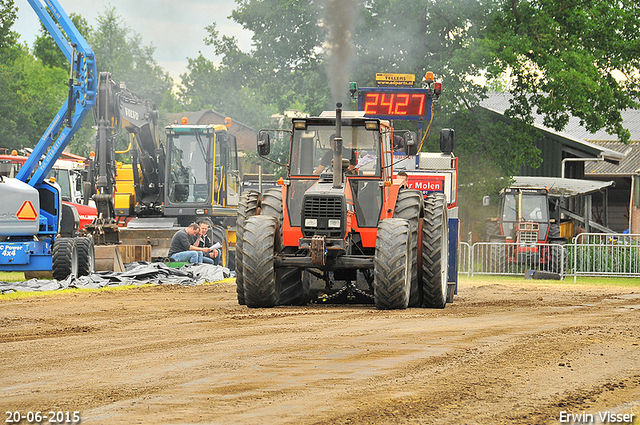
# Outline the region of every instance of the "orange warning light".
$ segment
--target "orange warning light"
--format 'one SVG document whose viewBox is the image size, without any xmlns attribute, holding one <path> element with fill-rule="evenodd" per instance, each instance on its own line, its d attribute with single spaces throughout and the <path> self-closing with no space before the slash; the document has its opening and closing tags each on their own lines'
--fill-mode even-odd
<svg viewBox="0 0 640 425">
<path fill-rule="evenodd" d="M 35 220 L 39 217 L 33 205 L 30 201 L 25 201 L 21 207 L 16 215 L 18 219 L 23 220 Z"/>
<path fill-rule="evenodd" d="M 188 125 L 189 123 L 188 118 L 186 117 L 182 117 L 181 121 L 181 125 Z"/>
</svg>

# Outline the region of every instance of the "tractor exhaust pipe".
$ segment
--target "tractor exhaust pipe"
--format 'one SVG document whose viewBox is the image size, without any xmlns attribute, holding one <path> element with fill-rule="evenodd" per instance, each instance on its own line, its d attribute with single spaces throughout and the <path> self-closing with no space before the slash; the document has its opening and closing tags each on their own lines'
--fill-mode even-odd
<svg viewBox="0 0 640 425">
<path fill-rule="evenodd" d="M 342 149 L 343 141 L 341 135 L 341 126 L 342 104 L 338 102 L 336 105 L 336 127 L 334 143 L 333 168 L 333 188 L 342 188 Z"/>
</svg>

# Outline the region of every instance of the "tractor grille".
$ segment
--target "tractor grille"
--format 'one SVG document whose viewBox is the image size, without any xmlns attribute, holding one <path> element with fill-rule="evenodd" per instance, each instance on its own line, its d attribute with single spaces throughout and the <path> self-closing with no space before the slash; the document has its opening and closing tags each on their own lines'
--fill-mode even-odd
<svg viewBox="0 0 640 425">
<path fill-rule="evenodd" d="M 518 223 L 518 242 L 525 244 L 536 244 L 538 240 L 539 228 L 539 223 L 534 223 L 529 222 L 525 223 Z"/>
<path fill-rule="evenodd" d="M 327 197 L 309 196 L 304 199 L 302 228 L 304 237 L 309 237 L 315 235 L 324 235 L 328 237 L 342 237 L 346 225 L 345 221 L 346 217 L 343 210 L 343 198 L 339 197 Z M 316 226 L 307 226 L 306 219 L 314 219 Z M 339 222 L 339 227 L 335 227 L 336 222 Z M 330 226 L 330 220 L 334 225 Z"/>
<path fill-rule="evenodd" d="M 305 217 L 322 218 L 336 218 L 338 219 L 342 217 L 342 204 L 340 198 L 328 198 L 310 197 L 305 200 L 304 211 Z"/>
</svg>

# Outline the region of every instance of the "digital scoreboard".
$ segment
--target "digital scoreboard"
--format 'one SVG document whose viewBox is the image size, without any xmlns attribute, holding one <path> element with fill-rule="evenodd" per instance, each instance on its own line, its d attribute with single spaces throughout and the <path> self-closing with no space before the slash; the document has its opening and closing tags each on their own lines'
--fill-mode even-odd
<svg viewBox="0 0 640 425">
<path fill-rule="evenodd" d="M 398 119 L 429 120 L 431 116 L 431 108 L 433 96 L 433 90 L 429 89 L 407 88 L 393 87 L 395 88 L 378 87 L 374 88 L 360 88 L 358 95 L 359 103 L 358 110 L 364 111 L 365 115 L 383 119 Z"/>
</svg>

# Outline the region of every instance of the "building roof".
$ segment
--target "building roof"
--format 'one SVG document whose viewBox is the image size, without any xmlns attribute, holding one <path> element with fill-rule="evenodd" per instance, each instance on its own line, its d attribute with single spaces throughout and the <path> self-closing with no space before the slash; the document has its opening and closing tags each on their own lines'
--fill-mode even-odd
<svg viewBox="0 0 640 425">
<path fill-rule="evenodd" d="M 607 159 L 619 161 L 624 157 L 622 153 L 604 146 L 599 141 L 616 141 L 619 139 L 614 135 L 610 135 L 604 131 L 600 131 L 594 134 L 588 132 L 580 123 L 580 119 L 576 117 L 570 116 L 568 125 L 561 131 L 557 131 L 544 125 L 542 115 L 533 113 L 534 127 L 553 138 L 560 138 L 567 142 L 579 145 L 587 151 L 597 153 L 594 157 L 602 155 Z M 485 109 L 501 115 L 511 106 L 510 101 L 513 96 L 509 93 L 499 93 L 491 92 L 487 94 L 488 97 L 480 102 L 480 106 Z M 625 120 L 623 126 L 632 132 L 631 140 L 640 141 L 640 111 L 625 111 L 622 116 Z"/>
<path fill-rule="evenodd" d="M 633 142 L 629 145 L 616 141 L 602 141 L 597 144 L 615 150 L 624 154 L 624 158 L 620 161 L 618 165 L 603 161 L 595 162 L 589 161 L 585 163 L 585 177 L 601 177 L 603 176 L 612 177 L 616 176 L 621 177 L 629 176 L 637 174 L 640 169 L 640 142 Z"/>
<path fill-rule="evenodd" d="M 561 197 L 568 198 L 591 193 L 599 191 L 607 187 L 614 185 L 614 181 L 598 181 L 577 179 L 545 177 L 513 176 L 515 183 L 511 186 L 537 188 L 548 188 L 549 192 L 549 196 L 556 197 Z"/>
</svg>

